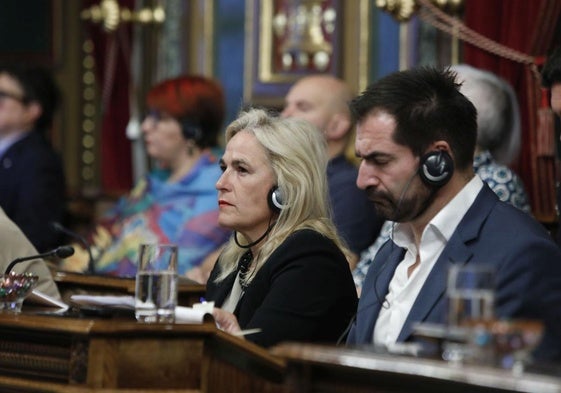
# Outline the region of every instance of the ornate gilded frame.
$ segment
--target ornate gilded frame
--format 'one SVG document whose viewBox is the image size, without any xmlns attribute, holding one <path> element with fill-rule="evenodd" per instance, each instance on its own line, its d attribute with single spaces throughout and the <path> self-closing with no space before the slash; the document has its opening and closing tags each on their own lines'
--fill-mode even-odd
<svg viewBox="0 0 561 393">
<path fill-rule="evenodd" d="M 370 1 L 364 0 L 347 1 L 339 0 L 326 0 L 322 6 L 332 8 L 336 14 L 336 19 L 333 23 L 333 30 L 328 36 L 332 52 L 327 66 L 322 70 L 315 66 L 293 70 L 279 70 L 278 55 L 275 51 L 279 42 L 275 37 L 275 28 L 278 24 L 275 19 L 275 13 L 279 8 L 291 6 L 291 0 L 246 0 L 245 72 L 244 79 L 244 100 L 246 104 L 274 107 L 280 107 L 289 88 L 300 77 L 314 73 L 329 73 L 343 78 L 357 90 L 363 88 L 367 84 L 368 72 L 369 19 L 371 10 Z M 302 3 L 321 3 L 318 1 L 308 1 Z"/>
</svg>

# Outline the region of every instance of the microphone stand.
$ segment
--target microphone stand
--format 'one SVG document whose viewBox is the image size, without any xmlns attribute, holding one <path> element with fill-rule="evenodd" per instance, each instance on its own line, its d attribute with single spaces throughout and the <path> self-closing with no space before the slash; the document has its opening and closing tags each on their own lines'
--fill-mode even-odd
<svg viewBox="0 0 561 393">
<path fill-rule="evenodd" d="M 74 248 L 70 246 L 62 246 L 53 250 L 40 254 L 32 256 L 23 257 L 14 259 L 7 267 L 4 274 L 8 275 L 14 266 L 19 263 L 31 260 L 38 259 L 42 259 L 51 257 L 56 256 L 60 258 L 66 258 L 74 254 Z"/>
</svg>

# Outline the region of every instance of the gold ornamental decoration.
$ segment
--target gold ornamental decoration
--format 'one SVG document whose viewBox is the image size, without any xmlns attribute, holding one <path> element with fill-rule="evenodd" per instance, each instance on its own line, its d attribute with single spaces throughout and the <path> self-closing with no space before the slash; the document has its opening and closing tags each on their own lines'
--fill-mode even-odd
<svg viewBox="0 0 561 393">
<path fill-rule="evenodd" d="M 322 0 L 290 0 L 285 2 L 285 7 L 281 8 L 273 17 L 273 28 L 275 36 L 279 43 L 278 48 L 281 60 L 282 67 L 284 71 L 303 69 L 314 69 L 318 71 L 325 71 L 329 66 L 333 53 L 333 46 L 328 37 L 335 29 L 337 14 L 336 10 L 330 6 L 328 1 Z"/>
<path fill-rule="evenodd" d="M 375 5 L 379 8 L 391 14 L 394 18 L 400 22 L 406 22 L 419 10 L 420 6 L 419 2 L 416 0 L 375 0 Z M 461 11 L 463 6 L 464 0 L 430 0 L 433 4 L 443 11 L 452 14 L 459 14 Z"/>
<path fill-rule="evenodd" d="M 114 32 L 121 24 L 126 23 L 155 24 L 162 24 L 165 20 L 165 10 L 160 4 L 153 8 L 145 7 L 137 11 L 133 11 L 125 7 L 120 7 L 117 0 L 103 0 L 98 4 L 90 7 L 82 11 L 81 16 L 82 20 L 89 20 L 95 23 L 101 24 L 103 28 L 106 32 Z"/>
</svg>

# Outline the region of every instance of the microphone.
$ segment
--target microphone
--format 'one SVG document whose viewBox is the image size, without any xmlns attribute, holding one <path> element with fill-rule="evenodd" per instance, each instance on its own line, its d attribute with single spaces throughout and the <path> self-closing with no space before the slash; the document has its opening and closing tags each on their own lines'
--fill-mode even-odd
<svg viewBox="0 0 561 393">
<path fill-rule="evenodd" d="M 88 265 L 87 272 L 92 275 L 95 271 L 94 260 L 90 245 L 84 237 L 77 233 L 65 227 L 58 222 L 52 222 L 51 226 L 54 230 L 58 232 L 66 235 L 78 241 L 84 248 L 87 251 L 89 260 L 88 261 Z"/>
<path fill-rule="evenodd" d="M 12 261 L 7 267 L 4 274 L 7 275 L 16 264 L 30 260 L 47 258 L 56 256 L 56 257 L 64 259 L 74 254 L 74 248 L 71 246 L 61 246 L 57 248 L 48 252 L 32 256 L 17 258 Z"/>
</svg>

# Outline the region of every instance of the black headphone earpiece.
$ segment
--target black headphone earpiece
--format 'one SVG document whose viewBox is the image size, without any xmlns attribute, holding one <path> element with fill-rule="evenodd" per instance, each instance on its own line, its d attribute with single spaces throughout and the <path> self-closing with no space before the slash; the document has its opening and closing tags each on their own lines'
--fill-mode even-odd
<svg viewBox="0 0 561 393">
<path fill-rule="evenodd" d="M 200 124 L 195 120 L 191 118 L 187 117 L 179 120 L 181 126 L 183 137 L 186 139 L 192 139 L 197 143 L 201 141 L 202 135 L 202 130 Z"/>
<path fill-rule="evenodd" d="M 454 163 L 452 158 L 449 153 L 443 150 L 439 150 L 437 151 L 432 151 L 424 155 L 421 159 L 419 169 L 419 174 L 423 182 L 429 186 L 440 187 L 444 185 L 449 181 L 453 174 L 454 168 Z"/>
<path fill-rule="evenodd" d="M 273 186 L 269 191 L 267 199 L 269 207 L 274 213 L 280 213 L 280 212 L 284 207 L 283 203 L 282 194 L 280 190 L 277 186 Z"/>
</svg>

